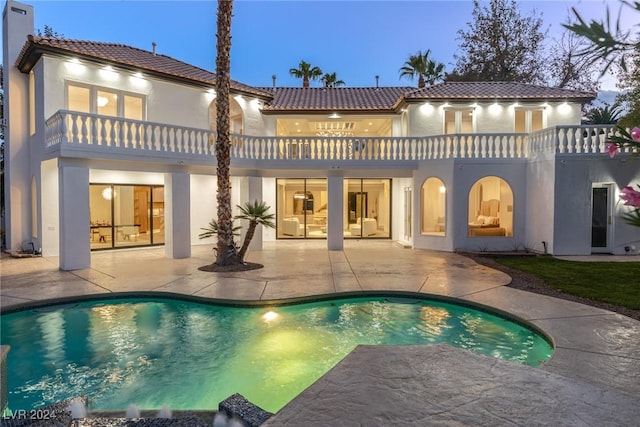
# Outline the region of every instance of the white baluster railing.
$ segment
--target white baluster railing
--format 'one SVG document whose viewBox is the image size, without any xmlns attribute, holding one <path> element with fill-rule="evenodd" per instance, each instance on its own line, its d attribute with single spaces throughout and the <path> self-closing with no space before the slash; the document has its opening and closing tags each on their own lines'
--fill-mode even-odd
<svg viewBox="0 0 640 427">
<path fill-rule="evenodd" d="M 416 137 L 305 137 L 231 135 L 231 157 L 238 160 L 335 161 L 381 162 L 386 161 L 413 161 L 447 159 L 490 159 L 523 158 L 540 153 L 574 155 L 606 153 L 606 139 L 616 132 L 614 125 L 593 125 L 589 126 L 558 126 L 531 133 L 457 134 Z M 87 147 L 94 146 L 107 147 L 115 150 L 163 153 L 169 156 L 184 155 L 208 158 L 215 156 L 215 131 L 77 112 L 60 110 L 46 121 L 45 132 L 45 144 L 47 148 L 62 144 Z M 621 152 L 631 152 L 629 148 Z"/>
</svg>

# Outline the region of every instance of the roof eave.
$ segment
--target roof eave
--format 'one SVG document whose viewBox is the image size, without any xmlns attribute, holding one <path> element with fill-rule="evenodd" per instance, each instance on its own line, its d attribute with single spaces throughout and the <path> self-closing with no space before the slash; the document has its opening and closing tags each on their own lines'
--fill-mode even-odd
<svg viewBox="0 0 640 427">
<path fill-rule="evenodd" d="M 147 68 L 139 67 L 121 62 L 84 54 L 79 52 L 70 52 L 53 47 L 41 45 L 28 41 L 28 45 L 20 55 L 17 60 L 16 65 L 20 72 L 28 74 L 33 68 L 43 54 L 50 54 L 54 56 L 63 58 L 72 55 L 84 60 L 98 64 L 108 64 L 133 72 L 144 71 L 144 73 L 161 79 L 204 88 L 214 88 L 215 82 L 189 78 L 162 72 Z M 256 90 L 247 90 L 241 87 L 234 86 L 232 81 L 231 89 L 234 93 L 244 95 L 249 95 L 260 99 L 267 102 L 273 100 L 273 94 Z"/>
<path fill-rule="evenodd" d="M 346 115 L 371 114 L 397 114 L 397 109 L 378 109 L 380 108 L 371 109 L 367 108 L 355 109 L 331 108 L 327 109 L 306 109 L 302 108 L 290 109 L 278 109 L 264 108 L 261 110 L 264 115 L 296 115 L 303 114 L 307 115 L 312 114 L 330 114 L 335 112 Z"/>
</svg>

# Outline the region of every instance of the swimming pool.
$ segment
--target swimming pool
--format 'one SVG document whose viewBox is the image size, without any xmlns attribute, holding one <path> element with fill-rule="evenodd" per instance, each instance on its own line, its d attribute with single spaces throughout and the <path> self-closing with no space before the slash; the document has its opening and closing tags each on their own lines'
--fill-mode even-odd
<svg viewBox="0 0 640 427">
<path fill-rule="evenodd" d="M 418 344 L 445 343 L 495 357 L 535 366 L 548 359 L 553 351 L 545 336 L 524 325 L 485 311 L 438 300 L 383 296 L 335 299 L 269 307 L 245 307 L 218 305 L 166 298 L 134 298 L 88 301 L 47 307 L 1 315 L 2 343 L 12 346 L 8 357 L 9 377 L 9 409 L 30 409 L 79 395 L 88 395 L 90 409 L 123 409 L 133 402 L 141 408 L 159 408 L 165 404 L 174 409 L 215 409 L 220 401 L 234 393 L 240 393 L 252 402 L 271 412 L 277 411 L 331 368 L 359 344 Z"/>
</svg>

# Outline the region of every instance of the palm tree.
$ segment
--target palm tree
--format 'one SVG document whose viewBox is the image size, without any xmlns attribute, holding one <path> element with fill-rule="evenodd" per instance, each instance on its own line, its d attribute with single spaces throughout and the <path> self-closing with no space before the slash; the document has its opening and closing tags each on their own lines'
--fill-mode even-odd
<svg viewBox="0 0 640 427">
<path fill-rule="evenodd" d="M 445 76 L 444 69 L 445 65 L 442 63 L 437 63 L 433 60 L 429 60 L 427 66 L 427 72 L 425 76 L 429 82 L 430 85 L 434 85 L 437 80 L 443 80 Z"/>
<path fill-rule="evenodd" d="M 321 81 L 323 82 L 324 87 L 336 87 L 345 86 L 345 82 L 342 80 L 338 80 L 337 75 L 335 72 L 333 73 L 325 73 L 323 77 L 322 75 Z"/>
<path fill-rule="evenodd" d="M 216 101 L 217 113 L 216 117 L 217 137 L 215 149 L 217 162 L 217 222 L 218 228 L 217 253 L 215 265 L 220 266 L 239 264 L 239 260 L 233 234 L 233 221 L 231 205 L 230 166 L 230 147 L 229 124 L 230 111 L 229 104 L 230 82 L 231 21 L 233 4 L 233 0 L 219 0 L 217 14 L 217 46 L 215 88 L 217 96 Z"/>
<path fill-rule="evenodd" d="M 275 228 L 275 222 L 274 224 L 275 215 L 268 212 L 270 208 L 264 201 L 260 202 L 256 199 L 253 203 L 247 202 L 242 206 L 237 206 L 240 210 L 241 214 L 237 215 L 235 219 L 244 219 L 249 221 L 249 226 L 242 246 L 238 253 L 238 258 L 241 263 L 244 263 L 244 256 L 245 256 L 249 245 L 254 236 L 257 225 L 262 225 L 271 228 Z"/>
<path fill-rule="evenodd" d="M 303 78 L 303 87 L 308 89 L 310 80 L 317 80 L 322 76 L 323 72 L 319 67 L 315 66 L 312 67 L 310 64 L 302 60 L 297 68 L 290 68 L 290 74 L 297 78 Z"/>
<path fill-rule="evenodd" d="M 596 124 L 616 124 L 619 118 L 621 112 L 618 105 L 614 104 L 615 105 L 606 105 L 603 107 L 596 107 L 588 111 L 586 115 L 587 117 L 587 124 L 595 125 Z"/>
<path fill-rule="evenodd" d="M 419 50 L 416 55 L 411 55 L 400 70 L 400 78 L 407 77 L 412 80 L 416 76 L 418 76 L 418 87 L 421 88 L 425 87 L 425 80 L 428 80 L 431 85 L 444 78 L 444 64 L 435 62 L 429 58 L 430 50 L 427 50 L 423 53 Z"/>
</svg>

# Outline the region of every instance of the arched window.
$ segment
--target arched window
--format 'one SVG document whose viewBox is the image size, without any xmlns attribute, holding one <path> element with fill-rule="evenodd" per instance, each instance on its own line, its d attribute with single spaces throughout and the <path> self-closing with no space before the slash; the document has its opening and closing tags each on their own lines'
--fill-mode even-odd
<svg viewBox="0 0 640 427">
<path fill-rule="evenodd" d="M 438 178 L 432 177 L 426 180 L 422 185 L 421 198 L 421 234 L 444 236 L 446 231 L 446 188 L 442 180 Z"/>
<path fill-rule="evenodd" d="M 468 233 L 469 237 L 500 237 L 513 235 L 513 193 L 509 184 L 501 178 L 494 176 L 489 176 L 480 179 L 474 183 L 469 192 Z"/>
<path fill-rule="evenodd" d="M 243 114 L 242 109 L 237 100 L 232 96 L 229 97 L 230 119 L 230 134 L 244 134 L 243 121 Z M 216 102 L 215 98 L 211 103 L 209 109 L 209 114 L 210 130 L 216 130 L 217 126 L 216 117 L 217 113 Z"/>
</svg>

